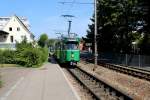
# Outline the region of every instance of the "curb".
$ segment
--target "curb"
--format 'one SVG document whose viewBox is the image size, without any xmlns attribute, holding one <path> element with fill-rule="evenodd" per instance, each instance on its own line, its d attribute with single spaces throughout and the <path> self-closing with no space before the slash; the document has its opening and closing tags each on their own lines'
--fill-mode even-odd
<svg viewBox="0 0 150 100">
<path fill-rule="evenodd" d="M 60 67 L 59 65 L 58 67 L 59 69 L 62 73 L 64 77 L 71 89 L 73 93 L 77 99 L 77 100 L 81 100 L 80 96 L 78 94 L 72 85 L 69 81 L 67 77 L 63 71 Z"/>
</svg>

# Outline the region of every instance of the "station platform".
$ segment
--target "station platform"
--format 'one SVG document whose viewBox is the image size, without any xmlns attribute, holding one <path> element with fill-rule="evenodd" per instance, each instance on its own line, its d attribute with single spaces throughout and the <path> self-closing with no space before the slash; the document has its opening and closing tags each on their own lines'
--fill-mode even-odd
<svg viewBox="0 0 150 100">
<path fill-rule="evenodd" d="M 4 95 L 0 97 L 0 100 L 78 100 L 80 99 L 73 90 L 64 76 L 64 75 L 61 69 L 58 64 L 52 63 L 45 63 L 42 68 L 38 68 L 32 69 L 32 71 L 26 75 L 25 76 L 21 76 L 12 87 L 8 89 L 6 93 L 4 93 Z"/>
</svg>

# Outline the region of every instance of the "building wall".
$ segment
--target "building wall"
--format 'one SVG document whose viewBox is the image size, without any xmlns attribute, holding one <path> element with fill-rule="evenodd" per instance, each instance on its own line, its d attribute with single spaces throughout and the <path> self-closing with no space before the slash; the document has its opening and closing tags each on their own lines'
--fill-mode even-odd
<svg viewBox="0 0 150 100">
<path fill-rule="evenodd" d="M 32 42 L 33 40 L 32 34 L 30 34 L 25 28 L 24 30 L 24 26 L 18 22 L 17 18 L 16 18 L 14 15 L 6 25 L 3 30 L 4 31 L 8 32 L 9 33 L 7 37 L 6 38 L 6 39 L 5 43 L 15 43 L 17 42 L 15 41 L 20 42 L 25 38 L 23 37 L 26 37 L 28 42 Z M 11 37 L 13 37 L 13 42 L 11 41 Z M 12 28 L 12 31 L 10 31 L 10 28 Z M 19 28 L 19 30 L 16 29 Z"/>
<path fill-rule="evenodd" d="M 80 41 L 79 46 L 80 51 L 82 51 L 83 50 L 83 46 L 84 44 L 85 43 L 81 42 Z"/>
</svg>

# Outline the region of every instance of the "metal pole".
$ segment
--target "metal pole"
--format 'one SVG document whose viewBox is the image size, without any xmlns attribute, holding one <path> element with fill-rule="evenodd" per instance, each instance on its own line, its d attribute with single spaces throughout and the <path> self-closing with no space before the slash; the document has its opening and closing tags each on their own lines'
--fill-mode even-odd
<svg viewBox="0 0 150 100">
<path fill-rule="evenodd" d="M 68 21 L 69 23 L 68 32 L 68 36 L 69 36 L 71 28 L 71 22 L 73 21 Z"/>
<path fill-rule="evenodd" d="M 126 54 L 126 66 L 128 66 L 128 54 Z"/>
<path fill-rule="evenodd" d="M 139 58 L 139 67 L 141 67 L 141 59 L 140 52 L 140 48 L 138 48 Z"/>
<path fill-rule="evenodd" d="M 97 0 L 94 0 L 94 7 L 95 21 L 95 26 L 94 39 L 95 51 L 94 58 L 95 56 L 94 63 L 94 67 L 93 72 L 96 68 L 97 62 L 97 55 L 98 57 L 97 52 Z"/>
<path fill-rule="evenodd" d="M 139 67 L 141 67 L 141 58 L 139 53 Z"/>
</svg>

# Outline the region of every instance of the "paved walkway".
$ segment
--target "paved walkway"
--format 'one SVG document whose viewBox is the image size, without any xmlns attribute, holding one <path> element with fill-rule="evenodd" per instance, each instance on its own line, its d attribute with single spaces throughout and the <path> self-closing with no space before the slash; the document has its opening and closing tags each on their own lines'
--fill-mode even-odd
<svg viewBox="0 0 150 100">
<path fill-rule="evenodd" d="M 4 94 L 4 95 L 0 97 L 0 100 L 77 100 L 77 98 L 74 94 L 72 90 L 65 79 L 60 69 L 59 68 L 58 64 L 54 64 L 48 63 L 44 65 L 45 66 L 39 69 L 35 69 L 31 72 L 25 76 L 20 77 L 16 83 L 5 93 Z"/>
</svg>

